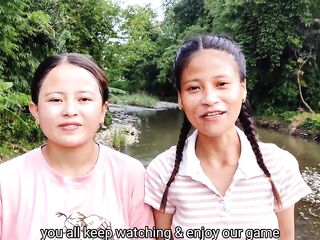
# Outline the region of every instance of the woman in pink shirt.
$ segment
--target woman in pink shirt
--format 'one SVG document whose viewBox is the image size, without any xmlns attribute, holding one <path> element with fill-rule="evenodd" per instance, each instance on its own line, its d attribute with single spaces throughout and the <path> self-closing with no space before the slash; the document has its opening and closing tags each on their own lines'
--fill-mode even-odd
<svg viewBox="0 0 320 240">
<path fill-rule="evenodd" d="M 108 104 L 108 95 L 107 80 L 105 74 L 93 61 L 81 54 L 72 53 L 52 56 L 44 60 L 36 70 L 32 84 L 32 102 L 29 107 L 31 113 L 47 138 L 47 142 L 40 147 L 0 165 L 0 240 L 71 239 L 119 239 L 120 230 L 131 229 L 142 229 L 153 226 L 152 213 L 150 207 L 143 202 L 144 190 L 144 168 L 140 162 L 128 156 L 103 145 L 96 143 L 94 137 L 97 130 L 103 124 Z M 128 237 L 140 237 L 132 234 Z"/>
<path fill-rule="evenodd" d="M 294 204 L 311 191 L 301 177 L 296 159 L 289 153 L 272 144 L 258 142 L 254 123 L 247 98 L 245 57 L 237 44 L 231 39 L 225 36 L 209 35 L 204 35 L 187 40 L 178 50 L 173 67 L 173 73 L 178 93 L 179 107 L 184 111 L 184 120 L 177 146 L 169 149 L 154 159 L 147 168 L 145 202 L 153 207 L 156 227 L 160 229 L 171 229 L 173 239 L 275 239 L 294 240 Z M 192 125 L 196 129 L 192 135 L 187 137 Z M 242 130 L 235 126 L 240 125 Z"/>
</svg>

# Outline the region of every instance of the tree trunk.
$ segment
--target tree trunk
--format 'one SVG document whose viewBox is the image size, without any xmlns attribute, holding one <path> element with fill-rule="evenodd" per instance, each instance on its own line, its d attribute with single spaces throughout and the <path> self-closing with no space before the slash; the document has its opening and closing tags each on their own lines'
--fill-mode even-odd
<svg viewBox="0 0 320 240">
<path fill-rule="evenodd" d="M 301 70 L 303 66 L 308 60 L 308 58 L 302 62 L 299 67 L 297 73 L 297 79 L 298 83 L 299 91 L 300 98 L 305 107 L 311 112 L 314 113 L 314 112 L 304 99 L 302 92 L 301 83 L 301 76 L 303 75 L 303 71 Z M 298 58 L 298 62 L 299 64 L 299 60 Z M 302 60 L 301 57 L 300 59 Z"/>
</svg>

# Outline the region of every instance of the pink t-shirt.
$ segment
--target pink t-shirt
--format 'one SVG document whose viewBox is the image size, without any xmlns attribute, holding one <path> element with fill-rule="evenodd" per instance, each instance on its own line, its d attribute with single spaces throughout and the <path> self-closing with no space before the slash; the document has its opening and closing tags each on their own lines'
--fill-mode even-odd
<svg viewBox="0 0 320 240">
<path fill-rule="evenodd" d="M 150 207 L 143 202 L 144 194 L 144 167 L 140 162 L 126 155 L 100 144 L 99 158 L 93 170 L 85 176 L 77 178 L 63 177 L 49 166 L 42 155 L 40 147 L 0 165 L 0 240 L 7 240 L 68 239 L 104 239 L 96 237 L 105 235 L 108 239 L 118 239 L 115 235 L 109 238 L 110 234 L 115 234 L 115 229 L 143 229 L 147 226 L 152 227 L 154 223 Z"/>
</svg>

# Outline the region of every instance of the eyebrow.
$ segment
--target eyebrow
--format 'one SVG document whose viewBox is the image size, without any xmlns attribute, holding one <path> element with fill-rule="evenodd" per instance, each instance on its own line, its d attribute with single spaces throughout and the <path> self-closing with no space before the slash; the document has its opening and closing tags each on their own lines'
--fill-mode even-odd
<svg viewBox="0 0 320 240">
<path fill-rule="evenodd" d="M 63 92 L 49 92 L 47 93 L 43 96 L 47 96 L 53 94 L 63 94 Z"/>
<path fill-rule="evenodd" d="M 59 94 L 63 95 L 64 93 L 65 92 L 57 91 L 52 91 L 54 92 L 49 92 L 44 95 L 47 96 L 48 96 L 52 94 Z M 78 93 L 88 93 L 93 95 L 96 94 L 92 91 L 86 90 L 82 90 L 75 92 Z"/>
<path fill-rule="evenodd" d="M 191 79 L 187 79 L 183 82 L 185 83 L 196 82 L 200 80 L 199 78 L 193 78 Z"/>
<path fill-rule="evenodd" d="M 231 77 L 227 75 L 223 75 L 219 74 L 221 75 L 216 75 L 211 77 L 211 79 L 217 79 L 223 78 L 227 78 Z M 201 81 L 201 78 L 196 77 L 196 78 L 185 79 L 187 80 L 185 81 L 186 83 L 193 82 Z"/>
</svg>

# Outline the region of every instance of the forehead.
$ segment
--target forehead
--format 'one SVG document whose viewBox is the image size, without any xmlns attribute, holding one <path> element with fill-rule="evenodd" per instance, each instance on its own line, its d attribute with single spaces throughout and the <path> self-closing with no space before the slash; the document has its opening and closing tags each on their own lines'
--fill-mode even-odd
<svg viewBox="0 0 320 240">
<path fill-rule="evenodd" d="M 60 88 L 73 89 L 86 87 L 87 88 L 99 88 L 98 81 L 91 72 L 79 66 L 65 62 L 58 65 L 50 71 L 44 79 L 40 90 L 50 88 Z"/>
<path fill-rule="evenodd" d="M 229 64 L 238 66 L 238 65 L 234 56 L 226 51 L 222 50 L 214 49 L 203 49 L 199 51 L 198 51 L 191 55 L 189 60 L 188 63 L 189 64 L 193 61 L 202 61 L 205 59 L 210 61 L 211 62 L 215 60 L 220 60 L 225 62 L 225 64 Z"/>
<path fill-rule="evenodd" d="M 237 62 L 234 56 L 229 53 L 225 51 L 212 49 L 204 49 L 197 52 L 190 56 L 190 58 L 182 72 L 182 78 L 186 78 L 192 74 L 202 74 L 223 75 L 230 75 L 230 74 L 239 76 L 239 67 Z"/>
</svg>

